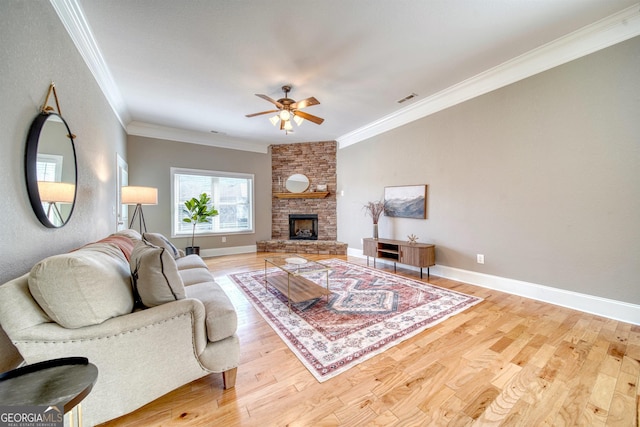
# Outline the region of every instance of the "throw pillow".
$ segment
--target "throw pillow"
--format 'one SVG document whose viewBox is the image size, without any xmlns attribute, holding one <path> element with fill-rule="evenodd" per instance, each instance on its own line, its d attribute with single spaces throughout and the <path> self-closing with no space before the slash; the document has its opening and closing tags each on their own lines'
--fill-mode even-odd
<svg viewBox="0 0 640 427">
<path fill-rule="evenodd" d="M 155 246 L 143 240 L 136 244 L 133 250 L 130 261 L 131 274 L 133 279 L 134 290 L 144 306 L 150 307 L 185 298 L 184 286 L 178 271 L 175 259 L 165 248 Z"/>
<path fill-rule="evenodd" d="M 133 310 L 133 298 L 130 281 L 130 273 L 127 261 L 119 248 L 109 244 L 102 244 L 85 247 L 70 253 L 53 256 L 40 261 L 31 270 L 28 278 L 29 290 L 33 297 L 52 320 L 66 328 L 78 328 L 101 323 L 107 319 L 129 313 Z"/>
<path fill-rule="evenodd" d="M 159 233 L 147 233 L 142 234 L 143 239 L 147 241 L 153 245 L 161 248 L 165 248 L 172 256 L 175 259 L 180 258 L 180 252 L 166 237 Z"/>
</svg>

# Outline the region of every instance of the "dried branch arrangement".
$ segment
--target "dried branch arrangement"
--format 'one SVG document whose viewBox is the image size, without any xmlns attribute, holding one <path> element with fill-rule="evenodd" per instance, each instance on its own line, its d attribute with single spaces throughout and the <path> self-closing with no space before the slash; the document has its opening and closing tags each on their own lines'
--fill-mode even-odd
<svg viewBox="0 0 640 427">
<path fill-rule="evenodd" d="M 363 206 L 365 213 L 371 217 L 373 221 L 373 224 L 377 224 L 379 220 L 380 215 L 384 212 L 385 204 L 383 201 L 372 201 L 374 202 L 369 202 Z"/>
</svg>

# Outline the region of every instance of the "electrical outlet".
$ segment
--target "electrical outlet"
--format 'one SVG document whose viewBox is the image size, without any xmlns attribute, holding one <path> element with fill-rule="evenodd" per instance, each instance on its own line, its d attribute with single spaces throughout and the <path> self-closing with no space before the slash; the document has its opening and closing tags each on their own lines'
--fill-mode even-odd
<svg viewBox="0 0 640 427">
<path fill-rule="evenodd" d="M 477 263 L 480 264 L 484 264 L 484 255 L 482 254 L 477 254 Z"/>
<path fill-rule="evenodd" d="M 226 236 L 223 236 L 221 239 L 222 243 L 226 243 Z"/>
</svg>

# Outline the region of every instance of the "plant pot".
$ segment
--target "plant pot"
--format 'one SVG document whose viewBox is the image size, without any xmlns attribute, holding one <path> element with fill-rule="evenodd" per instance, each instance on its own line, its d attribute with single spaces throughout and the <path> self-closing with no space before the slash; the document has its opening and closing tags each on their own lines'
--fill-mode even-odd
<svg viewBox="0 0 640 427">
<path fill-rule="evenodd" d="M 186 255 L 190 255 L 192 254 L 199 255 L 200 253 L 200 247 L 198 246 L 189 246 L 191 247 L 186 247 L 185 250 Z"/>
<path fill-rule="evenodd" d="M 373 239 L 378 239 L 378 224 L 373 224 Z"/>
</svg>

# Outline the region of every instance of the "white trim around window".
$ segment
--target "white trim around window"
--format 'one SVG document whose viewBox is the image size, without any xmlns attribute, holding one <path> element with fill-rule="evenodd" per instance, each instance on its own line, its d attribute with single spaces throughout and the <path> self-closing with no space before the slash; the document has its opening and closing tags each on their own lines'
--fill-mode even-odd
<svg viewBox="0 0 640 427">
<path fill-rule="evenodd" d="M 183 222 L 184 214 L 183 210 L 184 202 L 205 192 L 210 195 L 214 208 L 220 213 L 208 222 L 196 226 L 195 236 L 208 236 L 238 234 L 250 234 L 255 232 L 255 216 L 254 175 L 251 174 L 170 167 L 171 189 L 171 238 L 190 237 L 193 231 L 192 224 Z"/>
</svg>

